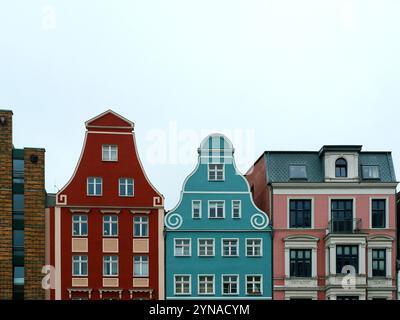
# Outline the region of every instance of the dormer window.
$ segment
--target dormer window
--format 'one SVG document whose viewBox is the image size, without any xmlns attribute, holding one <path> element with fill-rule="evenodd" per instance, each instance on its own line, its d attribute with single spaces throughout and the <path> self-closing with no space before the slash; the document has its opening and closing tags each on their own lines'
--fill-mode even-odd
<svg viewBox="0 0 400 320">
<path fill-rule="evenodd" d="M 102 148 L 102 160 L 105 161 L 109 161 L 114 162 L 118 161 L 118 146 L 116 145 L 103 145 Z"/>
<path fill-rule="evenodd" d="M 335 176 L 338 178 L 344 178 L 348 176 L 347 169 L 347 162 L 345 159 L 341 158 L 337 160 L 335 166 Z"/>
<path fill-rule="evenodd" d="M 224 166 L 224 164 L 209 164 L 208 173 L 209 181 L 224 181 L 225 177 Z"/>
<path fill-rule="evenodd" d="M 375 165 L 365 165 L 363 166 L 362 167 L 362 171 L 363 179 L 380 179 L 379 166 Z"/>
<path fill-rule="evenodd" d="M 298 179 L 302 180 L 307 179 L 307 170 L 305 165 L 291 165 L 289 168 L 289 173 L 290 179 L 294 179 L 294 180 Z"/>
</svg>

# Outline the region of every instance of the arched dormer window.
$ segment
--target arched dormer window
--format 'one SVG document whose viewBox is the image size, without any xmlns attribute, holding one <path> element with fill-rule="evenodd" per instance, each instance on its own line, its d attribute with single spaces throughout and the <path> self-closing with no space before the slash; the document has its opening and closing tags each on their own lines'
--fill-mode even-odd
<svg viewBox="0 0 400 320">
<path fill-rule="evenodd" d="M 346 159 L 340 158 L 336 161 L 335 168 L 335 175 L 337 178 L 341 178 L 346 177 L 348 176 L 347 163 Z"/>
</svg>

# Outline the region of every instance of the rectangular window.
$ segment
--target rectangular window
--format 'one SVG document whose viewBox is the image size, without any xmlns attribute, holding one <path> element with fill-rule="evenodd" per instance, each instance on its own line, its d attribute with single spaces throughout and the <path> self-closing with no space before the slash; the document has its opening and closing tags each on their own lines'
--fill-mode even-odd
<svg viewBox="0 0 400 320">
<path fill-rule="evenodd" d="M 110 237 L 114 236 L 118 236 L 118 216 L 114 215 L 107 215 L 103 217 L 103 235 L 106 236 Z"/>
<path fill-rule="evenodd" d="M 296 249 L 294 250 L 290 250 L 290 276 L 293 277 L 297 277 L 308 278 L 312 276 L 312 250 Z"/>
<path fill-rule="evenodd" d="M 77 277 L 84 276 L 88 276 L 88 256 L 73 256 L 73 276 L 79 276 Z"/>
<path fill-rule="evenodd" d="M 373 165 L 363 165 L 362 167 L 362 171 L 363 179 L 380 179 L 380 177 L 379 166 Z"/>
<path fill-rule="evenodd" d="M 134 237 L 148 237 L 149 235 L 149 218 L 147 217 L 142 216 L 140 217 L 134 217 Z"/>
<path fill-rule="evenodd" d="M 225 295 L 238 295 L 239 293 L 239 277 L 236 275 L 223 275 L 222 279 L 223 293 Z"/>
<path fill-rule="evenodd" d="M 14 194 L 13 197 L 13 212 L 23 212 L 24 210 L 24 195 L 22 194 Z"/>
<path fill-rule="evenodd" d="M 235 257 L 239 256 L 239 240 L 237 239 L 222 239 L 222 256 L 227 257 Z"/>
<path fill-rule="evenodd" d="M 209 164 L 208 171 L 209 177 L 209 181 L 224 181 L 225 176 L 224 169 L 224 164 Z"/>
<path fill-rule="evenodd" d="M 148 256 L 135 256 L 134 259 L 134 276 L 137 277 L 148 277 L 149 275 L 149 260 Z"/>
<path fill-rule="evenodd" d="M 119 196 L 124 197 L 130 197 L 134 196 L 134 180 L 131 178 L 120 178 L 119 181 Z"/>
<path fill-rule="evenodd" d="M 373 199 L 372 202 L 372 228 L 386 228 L 386 200 L 384 199 Z"/>
<path fill-rule="evenodd" d="M 199 239 L 198 242 L 198 255 L 201 257 L 214 256 L 215 254 L 215 243 L 214 239 Z"/>
<path fill-rule="evenodd" d="M 232 201 L 232 218 L 235 219 L 240 219 L 241 217 L 241 201 L 237 200 L 233 200 L 235 201 Z"/>
<path fill-rule="evenodd" d="M 191 283 L 190 285 L 191 280 L 191 276 L 176 276 L 174 277 L 175 281 L 175 295 L 190 295 L 191 293 Z"/>
<path fill-rule="evenodd" d="M 249 257 L 261 257 L 262 255 L 262 239 L 246 239 L 246 255 Z"/>
<path fill-rule="evenodd" d="M 209 204 L 209 218 L 212 219 L 220 219 L 225 218 L 225 202 L 223 201 L 210 201 Z"/>
<path fill-rule="evenodd" d="M 90 196 L 101 196 L 102 194 L 102 178 L 100 177 L 89 177 L 87 180 L 87 194 Z"/>
<path fill-rule="evenodd" d="M 102 148 L 102 160 L 105 161 L 118 161 L 118 146 L 116 145 L 103 145 Z"/>
<path fill-rule="evenodd" d="M 118 256 L 104 256 L 103 259 L 103 275 L 106 276 L 118 276 L 118 272 L 119 268 L 118 263 Z"/>
<path fill-rule="evenodd" d="M 386 277 L 386 250 L 384 249 L 373 249 L 372 252 L 372 269 L 373 277 Z"/>
<path fill-rule="evenodd" d="M 18 267 L 14 267 L 14 285 L 19 286 L 23 286 L 25 282 L 24 279 L 24 267 L 16 266 Z"/>
<path fill-rule="evenodd" d="M 260 276 L 246 276 L 246 294 L 249 295 L 262 295 L 262 277 Z"/>
<path fill-rule="evenodd" d="M 13 162 L 13 183 L 24 183 L 24 160 L 14 159 Z"/>
<path fill-rule="evenodd" d="M 13 230 L 13 247 L 16 248 L 24 248 L 24 230 Z"/>
<path fill-rule="evenodd" d="M 198 281 L 199 281 L 198 285 L 199 295 L 211 295 L 215 294 L 215 280 L 214 282 L 215 277 L 213 276 L 199 275 L 199 277 Z"/>
<path fill-rule="evenodd" d="M 87 215 L 73 215 L 72 219 L 73 229 L 73 236 L 87 236 L 88 234 L 88 219 Z"/>
<path fill-rule="evenodd" d="M 191 240 L 189 239 L 175 239 L 175 253 L 174 255 L 178 257 L 187 257 L 191 256 Z"/>
<path fill-rule="evenodd" d="M 352 233 L 354 228 L 353 227 L 353 200 L 331 200 L 331 220 L 332 218 L 331 224 L 332 232 L 341 233 Z"/>
<path fill-rule="evenodd" d="M 197 200 L 193 200 L 195 201 L 192 201 L 192 218 L 195 219 L 200 219 L 201 217 L 201 201 Z"/>
<path fill-rule="evenodd" d="M 345 245 L 341 245 L 336 248 L 337 252 L 336 257 L 336 274 L 342 274 L 344 266 L 353 266 L 355 269 L 356 273 L 358 273 L 359 265 L 359 259 L 358 246 Z"/>
<path fill-rule="evenodd" d="M 289 167 L 289 175 L 290 179 L 307 179 L 307 170 L 305 165 L 292 165 L 290 166 Z"/>
<path fill-rule="evenodd" d="M 311 200 L 290 200 L 290 204 L 289 205 L 290 209 L 289 216 L 290 224 L 290 228 L 311 228 L 311 221 L 312 217 L 311 206 Z"/>
</svg>

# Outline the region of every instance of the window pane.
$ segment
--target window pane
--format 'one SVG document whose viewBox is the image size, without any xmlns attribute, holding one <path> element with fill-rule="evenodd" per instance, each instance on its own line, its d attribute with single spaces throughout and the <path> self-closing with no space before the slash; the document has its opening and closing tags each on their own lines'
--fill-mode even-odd
<svg viewBox="0 0 400 320">
<path fill-rule="evenodd" d="M 24 267 L 14 267 L 14 285 L 24 285 Z"/>
<path fill-rule="evenodd" d="M 307 173 L 306 166 L 300 165 L 293 165 L 289 167 L 289 175 L 290 179 L 307 179 Z"/>
<path fill-rule="evenodd" d="M 14 237 L 13 241 L 14 247 L 24 247 L 24 231 L 22 230 L 14 230 L 13 233 L 13 237 Z"/>
<path fill-rule="evenodd" d="M 24 195 L 20 194 L 14 194 L 13 197 L 13 210 L 16 211 L 20 212 L 24 211 Z"/>
</svg>

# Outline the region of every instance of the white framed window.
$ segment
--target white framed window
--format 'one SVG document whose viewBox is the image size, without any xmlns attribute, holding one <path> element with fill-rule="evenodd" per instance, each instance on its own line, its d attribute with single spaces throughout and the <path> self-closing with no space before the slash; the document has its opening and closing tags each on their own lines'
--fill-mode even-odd
<svg viewBox="0 0 400 320">
<path fill-rule="evenodd" d="M 215 240 L 213 239 L 198 239 L 198 256 L 202 257 L 206 257 L 215 256 Z"/>
<path fill-rule="evenodd" d="M 104 256 L 103 259 L 103 275 L 106 276 L 118 276 L 119 265 L 118 264 L 118 256 Z"/>
<path fill-rule="evenodd" d="M 215 293 L 215 276 L 213 275 L 199 275 L 198 278 L 198 294 L 201 295 L 214 295 Z"/>
<path fill-rule="evenodd" d="M 114 215 L 107 215 L 103 216 L 103 236 L 109 237 L 113 237 L 118 236 L 118 216 Z"/>
<path fill-rule="evenodd" d="M 101 177 L 88 177 L 87 180 L 87 195 L 90 196 L 102 196 L 102 183 L 103 181 Z"/>
<path fill-rule="evenodd" d="M 261 257 L 263 256 L 263 252 L 262 239 L 246 239 L 246 256 L 249 257 Z"/>
<path fill-rule="evenodd" d="M 73 256 L 73 269 L 72 267 L 73 272 L 73 276 L 79 277 L 88 276 L 88 256 L 84 255 L 85 256 Z"/>
<path fill-rule="evenodd" d="M 262 276 L 260 275 L 246 275 L 246 294 L 249 295 L 262 295 L 263 293 Z"/>
<path fill-rule="evenodd" d="M 140 237 L 138 238 L 148 237 L 149 235 L 149 218 L 144 216 L 137 216 L 135 217 L 134 218 L 134 237 Z"/>
<path fill-rule="evenodd" d="M 118 146 L 116 145 L 103 145 L 102 148 L 102 160 L 105 161 L 111 161 L 113 162 L 118 161 Z"/>
<path fill-rule="evenodd" d="M 148 277 L 149 275 L 149 257 L 147 256 L 134 256 L 134 276 L 137 277 Z"/>
<path fill-rule="evenodd" d="M 389 228 L 389 204 L 390 202 L 388 198 L 377 197 L 371 197 L 370 200 L 370 224 L 369 224 L 371 229 L 385 229 Z"/>
<path fill-rule="evenodd" d="M 191 276 L 189 275 L 175 275 L 174 278 L 174 294 L 177 295 L 191 295 Z"/>
<path fill-rule="evenodd" d="M 209 201 L 209 218 L 212 219 L 221 219 L 225 218 L 225 201 Z"/>
<path fill-rule="evenodd" d="M 222 275 L 222 291 L 223 295 L 238 295 L 239 293 L 239 275 Z"/>
<path fill-rule="evenodd" d="M 222 239 L 222 256 L 225 257 L 238 257 L 239 255 L 239 239 Z"/>
<path fill-rule="evenodd" d="M 202 216 L 202 202 L 199 200 L 193 200 L 192 203 L 192 218 L 195 219 L 200 219 Z"/>
<path fill-rule="evenodd" d="M 208 177 L 209 181 L 224 181 L 225 177 L 225 168 L 224 164 L 209 164 L 208 167 Z"/>
<path fill-rule="evenodd" d="M 86 215 L 73 215 L 72 218 L 72 222 L 73 236 L 76 237 L 87 236 L 88 234 L 88 216 Z"/>
<path fill-rule="evenodd" d="M 134 179 L 130 178 L 120 178 L 119 181 L 119 196 L 122 197 L 133 197 L 134 195 Z"/>
<path fill-rule="evenodd" d="M 241 205 L 241 201 L 239 200 L 233 200 L 232 203 L 232 218 L 235 219 L 240 219 L 241 217 L 241 212 L 242 210 Z"/>
<path fill-rule="evenodd" d="M 179 257 L 190 257 L 191 255 L 191 239 L 174 239 L 174 256 Z"/>
</svg>

